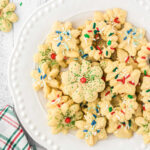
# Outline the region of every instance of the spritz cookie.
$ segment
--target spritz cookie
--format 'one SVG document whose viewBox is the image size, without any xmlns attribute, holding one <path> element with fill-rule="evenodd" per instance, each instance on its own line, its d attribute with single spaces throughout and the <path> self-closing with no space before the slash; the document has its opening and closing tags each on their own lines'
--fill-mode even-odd
<svg viewBox="0 0 150 150">
<path fill-rule="evenodd" d="M 83 115 L 83 114 L 80 109 L 79 104 L 74 104 L 72 100 L 70 100 L 68 101 L 63 104 L 62 104 L 61 108 L 55 107 L 57 108 L 52 109 L 48 109 L 48 122 L 49 126 L 53 127 L 52 128 L 52 133 L 54 134 L 58 134 L 56 133 L 62 132 L 66 134 L 70 129 L 75 129 L 75 122 L 81 119 L 82 119 Z"/>
<path fill-rule="evenodd" d="M 144 143 L 146 144 L 150 143 L 150 121 L 149 121 L 143 117 L 138 117 L 137 119 L 136 117 L 136 121 L 135 119 L 137 126 L 138 124 L 139 128 L 137 131 L 137 133 L 143 136 Z"/>
<path fill-rule="evenodd" d="M 75 58 L 79 57 L 79 46 L 78 48 L 79 40 L 78 38 L 80 34 L 80 31 L 72 27 L 72 23 L 70 22 L 64 22 L 66 23 L 59 22 L 55 22 L 53 26 L 51 31 L 46 40 L 45 43 L 50 44 L 52 44 L 52 48 L 56 53 L 56 59 L 59 63 L 60 65 L 68 58 Z"/>
<path fill-rule="evenodd" d="M 88 54 L 91 59 L 98 60 L 105 58 L 110 58 L 112 54 L 113 53 L 115 52 L 115 48 L 116 48 L 118 44 L 117 45 L 118 38 L 116 34 L 116 30 L 113 29 L 111 25 L 107 25 L 104 21 L 100 22 L 92 21 L 90 22 L 86 22 L 81 34 L 81 39 L 80 37 L 81 42 L 81 46 L 84 50 L 85 53 Z"/>
<path fill-rule="evenodd" d="M 118 32 L 119 41 L 119 45 L 118 47 L 123 49 L 127 51 L 128 52 L 130 56 L 136 56 L 137 53 L 140 48 L 147 43 L 147 41 L 145 35 L 145 30 L 141 28 L 137 28 L 135 27 L 131 24 L 127 22 L 124 25 L 124 26 L 122 30 Z"/>
<path fill-rule="evenodd" d="M 137 129 L 137 125 L 135 124 L 135 120 L 133 119 L 129 120 L 127 120 L 123 122 L 116 121 L 110 120 L 109 121 L 107 129 L 108 134 L 109 133 L 113 133 L 116 137 L 121 138 L 130 138 L 134 135 L 133 134 Z"/>
<path fill-rule="evenodd" d="M 92 146 L 97 143 L 96 142 L 100 140 L 105 139 L 107 138 L 107 134 L 105 130 L 106 123 L 106 119 L 103 117 L 98 117 L 94 114 L 88 113 L 88 114 L 84 116 L 85 120 L 80 120 L 75 122 L 77 123 L 75 124 L 78 129 L 76 136 L 81 139 L 85 139 L 86 143 L 91 146 Z"/>
<path fill-rule="evenodd" d="M 130 65 L 128 66 L 124 63 L 120 63 L 117 61 L 113 61 L 115 62 L 110 62 L 108 63 L 106 68 L 104 70 L 107 75 L 106 76 L 106 81 L 109 81 L 110 86 L 111 86 L 115 87 L 113 88 L 113 92 L 116 93 L 120 94 L 122 93 L 134 95 L 136 90 L 136 85 L 138 84 L 141 72 L 137 69 L 132 69 L 134 68 Z"/>
<path fill-rule="evenodd" d="M 13 23 L 17 22 L 18 18 L 16 14 L 14 12 L 16 8 L 15 4 L 13 3 L 9 3 L 9 0 L 1 0 L 0 3 L 0 30 L 4 32 L 9 32 L 12 28 L 12 23 Z"/>
<path fill-rule="evenodd" d="M 150 43 L 149 43 L 145 45 L 141 47 L 141 48 L 138 53 L 138 59 L 137 57 L 138 65 L 138 66 L 141 70 L 143 74 L 144 72 L 144 75 L 150 75 Z"/>
<path fill-rule="evenodd" d="M 76 103 L 80 103 L 85 100 L 86 101 L 91 102 L 97 99 L 98 95 L 98 91 L 99 92 L 103 91 L 105 87 L 105 83 L 101 78 L 103 74 L 103 72 L 100 66 L 95 66 L 91 63 L 83 59 L 82 64 L 80 64 L 77 62 L 73 62 L 69 64 L 69 68 L 68 71 L 62 73 L 61 77 L 62 81 L 62 88 L 63 92 L 67 95 L 70 95 L 72 98 Z"/>
</svg>

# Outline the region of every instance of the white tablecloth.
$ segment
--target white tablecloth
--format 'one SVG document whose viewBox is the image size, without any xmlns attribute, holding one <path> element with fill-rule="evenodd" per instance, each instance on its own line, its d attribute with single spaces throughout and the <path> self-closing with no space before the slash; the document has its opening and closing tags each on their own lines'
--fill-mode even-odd
<svg viewBox="0 0 150 150">
<path fill-rule="evenodd" d="M 13 102 L 8 88 L 7 70 L 9 58 L 14 46 L 19 32 L 22 26 L 26 20 L 35 9 L 44 3 L 48 1 L 49 0 L 10 0 L 10 1 L 15 3 L 17 7 L 16 13 L 17 13 L 19 17 L 19 21 L 13 26 L 13 30 L 9 33 L 4 33 L 0 32 L 0 108 L 8 104 L 13 106 Z M 29 136 L 29 140 L 30 140 L 32 144 L 36 144 L 35 143 Z M 37 149 L 43 150 L 44 149 L 37 145 Z M 20 6 L 20 4 L 22 1 L 22 6 Z"/>
</svg>

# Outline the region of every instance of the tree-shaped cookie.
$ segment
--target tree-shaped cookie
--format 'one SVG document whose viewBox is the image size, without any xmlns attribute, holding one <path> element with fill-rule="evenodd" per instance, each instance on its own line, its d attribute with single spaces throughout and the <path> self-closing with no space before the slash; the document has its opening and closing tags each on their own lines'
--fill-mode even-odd
<svg viewBox="0 0 150 150">
<path fill-rule="evenodd" d="M 113 86 L 113 91 L 114 93 L 118 93 L 120 94 L 122 93 L 134 95 L 136 90 L 136 85 L 138 84 L 141 72 L 137 69 L 133 69 L 133 67 L 131 65 L 127 66 L 126 63 L 120 63 L 117 61 L 113 61 L 115 62 L 110 62 L 108 63 L 106 68 L 104 70 L 106 74 L 106 81 L 109 81 L 110 86 Z"/>
<path fill-rule="evenodd" d="M 17 15 L 14 13 L 14 12 L 16 8 L 16 7 L 13 3 L 9 3 L 9 0 L 1 0 L 0 3 L 0 30 L 4 32 L 9 32 L 12 28 L 12 23 L 16 22 L 18 19 Z"/>
<path fill-rule="evenodd" d="M 83 60 L 81 65 L 77 62 L 73 62 L 69 64 L 69 68 L 68 71 L 62 73 L 61 78 L 62 82 L 62 86 L 61 87 L 63 91 L 66 95 L 70 95 L 75 102 L 80 103 L 85 100 L 86 101 L 91 102 L 96 100 L 98 96 L 98 92 L 99 92 L 103 91 L 105 87 L 105 83 L 104 82 L 101 78 L 103 74 L 102 70 L 99 65 L 94 65 L 87 61 Z"/>
</svg>

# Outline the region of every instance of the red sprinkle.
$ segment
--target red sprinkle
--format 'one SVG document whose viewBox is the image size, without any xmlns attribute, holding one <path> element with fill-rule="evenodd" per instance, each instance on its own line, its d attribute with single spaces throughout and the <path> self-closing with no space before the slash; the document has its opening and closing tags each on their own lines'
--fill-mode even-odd
<svg viewBox="0 0 150 150">
<path fill-rule="evenodd" d="M 64 58 L 66 61 L 68 59 L 65 55 Z"/>
<path fill-rule="evenodd" d="M 114 20 L 115 23 L 120 23 L 119 18 L 117 16 Z"/>
<path fill-rule="evenodd" d="M 116 112 L 111 112 L 111 116 L 112 115 Z"/>
<path fill-rule="evenodd" d="M 92 30 L 88 30 L 88 32 L 92 32 Z"/>
<path fill-rule="evenodd" d="M 107 91 L 105 95 L 106 97 L 109 93 L 110 95 L 110 91 L 109 91 L 108 92 Z"/>
<path fill-rule="evenodd" d="M 111 50 L 116 50 L 116 48 L 110 47 Z"/>
<path fill-rule="evenodd" d="M 125 114 L 126 113 L 122 110 L 121 109 L 121 113 Z"/>
<path fill-rule="evenodd" d="M 144 105 L 143 107 L 143 111 L 145 111 L 146 110 Z"/>
<path fill-rule="evenodd" d="M 104 76 L 101 78 L 105 81 L 106 81 L 105 76 Z"/>
<path fill-rule="evenodd" d="M 97 31 L 99 31 L 99 29 L 100 28 L 96 27 Z"/>
<path fill-rule="evenodd" d="M 97 49 L 101 51 L 102 51 L 100 47 L 98 46 L 96 46 Z"/>
<path fill-rule="evenodd" d="M 150 75 L 146 75 L 146 77 L 150 77 Z"/>
<path fill-rule="evenodd" d="M 65 120 L 66 123 L 70 123 L 71 122 L 71 118 L 67 117 Z"/>
<path fill-rule="evenodd" d="M 146 47 L 148 48 L 146 49 L 150 51 L 150 47 Z"/>
<path fill-rule="evenodd" d="M 124 78 L 127 79 L 130 77 L 130 74 L 129 74 Z"/>
<path fill-rule="evenodd" d="M 56 105 L 60 108 L 61 107 L 60 104 L 58 104 Z"/>
<path fill-rule="evenodd" d="M 142 56 L 141 59 L 146 59 L 146 57 L 144 56 Z"/>
<path fill-rule="evenodd" d="M 83 76 L 80 80 L 81 83 L 86 83 L 86 78 L 84 77 Z"/>
<path fill-rule="evenodd" d="M 59 94 L 58 93 L 57 98 L 59 98 Z"/>
<path fill-rule="evenodd" d="M 120 129 L 121 127 L 121 125 L 118 125 L 117 129 Z"/>
<path fill-rule="evenodd" d="M 53 102 L 55 102 L 55 100 L 50 101 Z"/>
<path fill-rule="evenodd" d="M 125 63 L 127 63 L 129 60 L 129 56 L 125 59 Z"/>
<path fill-rule="evenodd" d="M 56 59 L 56 54 L 54 53 L 51 54 L 51 59 L 54 59 L 52 60 Z"/>
<path fill-rule="evenodd" d="M 129 84 L 134 85 L 135 85 L 135 83 L 131 81 L 128 81 Z"/>
</svg>

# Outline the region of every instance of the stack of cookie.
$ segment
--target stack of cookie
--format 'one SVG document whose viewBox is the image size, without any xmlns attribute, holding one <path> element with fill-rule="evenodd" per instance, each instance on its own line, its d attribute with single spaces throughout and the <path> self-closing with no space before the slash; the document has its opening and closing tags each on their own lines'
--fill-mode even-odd
<svg viewBox="0 0 150 150">
<path fill-rule="evenodd" d="M 54 24 L 50 33 L 43 44 L 39 46 L 39 51 L 34 57 L 34 62 L 36 63 L 36 67 L 31 74 L 33 78 L 33 86 L 36 91 L 43 89 L 44 96 L 47 100 L 48 123 L 51 127 L 54 134 L 61 132 L 66 133 L 72 129 L 77 130 L 77 136 L 81 139 L 85 139 L 90 146 L 94 145 L 98 140 L 106 139 L 108 134 L 113 134 L 117 137 L 122 138 L 128 138 L 132 137 L 134 132 L 136 132 L 143 135 L 145 143 L 149 143 L 150 141 L 150 93 L 150 45 L 145 36 L 145 30 L 134 26 L 126 21 L 127 14 L 124 10 L 117 8 L 103 12 L 95 12 L 93 20 L 88 20 L 81 26 L 76 29 L 75 30 L 70 22 L 60 23 L 62 22 L 57 22 Z"/>
</svg>

